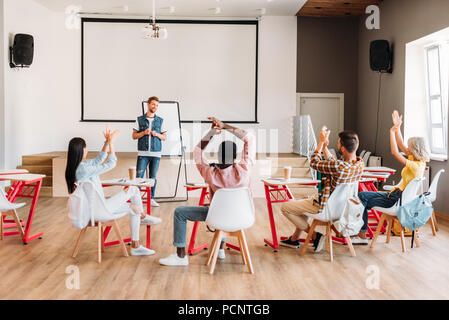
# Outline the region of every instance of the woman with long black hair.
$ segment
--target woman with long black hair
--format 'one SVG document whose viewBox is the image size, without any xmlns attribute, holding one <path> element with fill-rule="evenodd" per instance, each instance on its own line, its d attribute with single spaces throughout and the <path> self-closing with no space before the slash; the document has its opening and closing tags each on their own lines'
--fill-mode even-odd
<svg viewBox="0 0 449 320">
<path fill-rule="evenodd" d="M 100 175 L 111 170 L 116 166 L 117 160 L 115 153 L 114 142 L 118 134 L 117 129 L 112 133 L 108 125 L 104 133 L 105 141 L 102 149 L 96 158 L 91 160 L 87 160 L 87 148 L 84 139 L 78 137 L 71 139 L 68 149 L 67 163 L 65 176 L 69 194 L 75 191 L 77 182 L 88 180 L 93 183 L 98 192 L 104 197 L 104 193 L 100 179 Z M 111 213 L 115 214 L 128 212 L 130 216 L 130 224 L 132 236 L 132 244 L 131 255 L 151 255 L 156 252 L 140 245 L 139 238 L 139 234 L 140 224 L 149 225 L 155 225 L 161 223 L 161 219 L 144 214 L 139 188 L 135 187 L 126 187 L 121 192 L 105 200 L 106 206 Z M 130 199 L 131 204 L 127 203 Z M 105 153 L 109 149 L 109 153 Z"/>
</svg>

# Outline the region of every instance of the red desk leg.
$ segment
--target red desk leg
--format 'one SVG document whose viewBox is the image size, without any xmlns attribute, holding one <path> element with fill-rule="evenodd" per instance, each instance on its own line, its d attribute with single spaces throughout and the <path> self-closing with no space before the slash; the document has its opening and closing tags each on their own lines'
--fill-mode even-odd
<svg viewBox="0 0 449 320">
<path fill-rule="evenodd" d="M 194 221 L 194 225 L 192 231 L 188 248 L 188 255 L 192 255 L 204 249 L 208 249 L 208 243 L 203 244 L 197 247 L 195 247 L 195 243 L 199 226 L 199 221 L 195 222 Z M 205 204 L 205 200 L 208 194 L 208 192 L 207 188 L 202 188 L 202 190 L 199 202 L 199 206 L 204 206 Z M 190 189 L 193 190 L 195 189 Z"/>
<path fill-rule="evenodd" d="M 271 232 L 272 234 L 272 241 L 269 240 L 265 238 L 264 240 L 265 244 L 270 246 L 273 248 L 275 252 L 277 252 L 279 247 L 277 236 L 276 229 L 273 212 L 271 197 L 270 189 L 268 185 L 264 185 L 266 198 L 267 202 L 267 207 L 269 216 Z"/>
<path fill-rule="evenodd" d="M 151 216 L 151 187 L 147 187 L 144 192 L 143 191 L 142 198 L 145 194 L 147 195 L 147 199 L 146 201 L 142 201 L 142 203 L 147 205 L 147 214 Z M 110 232 L 111 228 L 111 226 L 107 226 L 104 231 L 104 247 L 107 247 L 120 244 L 119 240 L 105 242 Z M 146 246 L 149 250 L 150 249 L 151 241 L 151 228 L 150 226 L 146 226 L 147 230 L 146 235 Z M 122 240 L 126 243 L 130 243 L 132 240 L 131 238 L 127 238 Z"/>
<path fill-rule="evenodd" d="M 34 192 L 28 218 L 25 227 L 24 233 L 23 242 L 25 245 L 29 242 L 37 238 L 41 238 L 43 234 L 44 233 L 38 233 L 32 236 L 29 235 L 34 216 L 35 211 L 37 204 L 42 183 L 42 179 L 39 179 L 36 183 L 34 187 Z"/>
</svg>

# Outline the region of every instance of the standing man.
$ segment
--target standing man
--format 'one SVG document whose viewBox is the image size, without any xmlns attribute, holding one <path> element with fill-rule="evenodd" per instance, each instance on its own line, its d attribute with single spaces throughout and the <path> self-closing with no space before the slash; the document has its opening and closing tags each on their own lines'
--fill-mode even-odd
<svg viewBox="0 0 449 320">
<path fill-rule="evenodd" d="M 159 99 L 154 96 L 149 98 L 147 102 L 148 108 L 147 113 L 137 118 L 132 135 L 133 140 L 138 140 L 138 156 L 136 168 L 136 174 L 137 178 L 143 178 L 146 168 L 149 167 L 149 178 L 156 180 L 153 187 L 151 190 L 151 206 L 157 207 L 160 205 L 154 200 L 154 196 L 157 182 L 156 178 L 162 151 L 162 141 L 166 141 L 166 132 L 163 119 L 155 114 L 158 108 Z"/>
</svg>

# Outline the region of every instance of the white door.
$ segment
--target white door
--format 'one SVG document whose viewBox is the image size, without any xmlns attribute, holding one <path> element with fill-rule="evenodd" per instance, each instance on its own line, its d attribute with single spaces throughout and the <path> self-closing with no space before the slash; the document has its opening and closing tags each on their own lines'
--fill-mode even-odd
<svg viewBox="0 0 449 320">
<path fill-rule="evenodd" d="M 297 115 L 310 115 L 317 142 L 319 141 L 319 133 L 323 125 L 326 125 L 331 131 L 331 135 L 329 141 L 329 147 L 337 150 L 338 134 L 344 127 L 344 94 L 298 93 Z"/>
</svg>

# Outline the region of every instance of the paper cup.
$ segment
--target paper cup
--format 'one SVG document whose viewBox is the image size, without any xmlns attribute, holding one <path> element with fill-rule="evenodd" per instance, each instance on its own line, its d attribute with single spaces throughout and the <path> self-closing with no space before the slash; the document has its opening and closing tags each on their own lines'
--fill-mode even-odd
<svg viewBox="0 0 449 320">
<path fill-rule="evenodd" d="M 129 167 L 129 179 L 132 181 L 136 179 L 136 167 Z"/>
<path fill-rule="evenodd" d="M 291 176 L 292 168 L 291 166 L 287 166 L 283 168 L 284 172 L 284 179 L 286 180 L 290 180 Z"/>
</svg>

